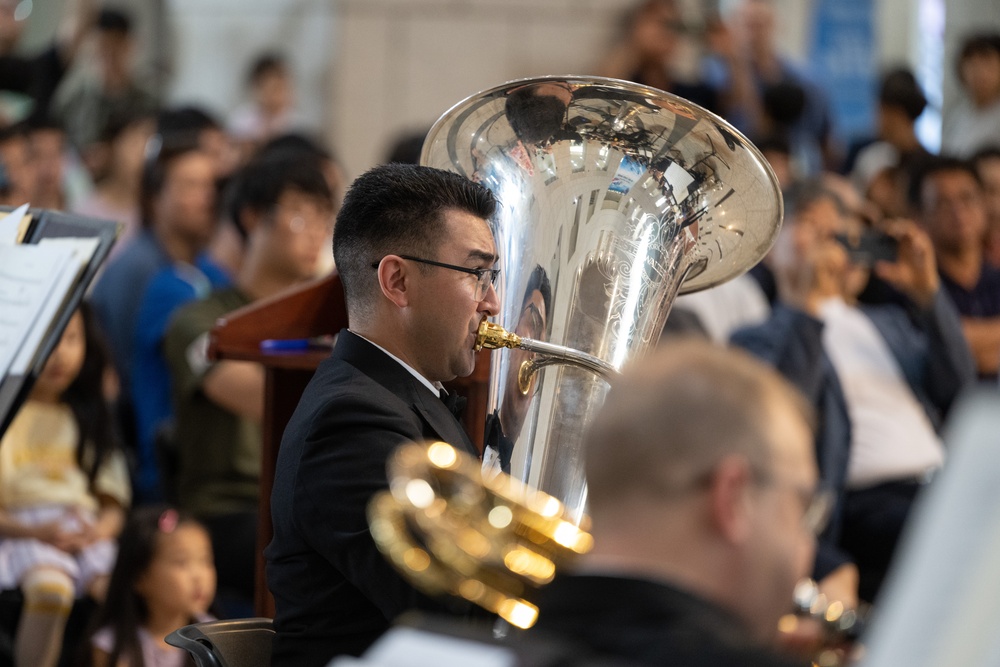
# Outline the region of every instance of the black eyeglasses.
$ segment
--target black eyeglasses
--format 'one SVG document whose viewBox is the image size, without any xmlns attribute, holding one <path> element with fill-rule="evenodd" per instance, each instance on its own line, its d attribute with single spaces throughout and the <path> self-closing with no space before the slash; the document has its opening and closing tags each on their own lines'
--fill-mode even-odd
<svg viewBox="0 0 1000 667">
<path fill-rule="evenodd" d="M 476 276 L 477 280 L 476 289 L 474 297 L 477 301 L 483 299 L 490 285 L 495 285 L 501 269 L 470 268 L 454 265 L 408 255 L 401 254 L 397 257 L 408 260 L 461 272 Z M 380 262 L 372 262 L 372 268 L 378 268 Z"/>
</svg>

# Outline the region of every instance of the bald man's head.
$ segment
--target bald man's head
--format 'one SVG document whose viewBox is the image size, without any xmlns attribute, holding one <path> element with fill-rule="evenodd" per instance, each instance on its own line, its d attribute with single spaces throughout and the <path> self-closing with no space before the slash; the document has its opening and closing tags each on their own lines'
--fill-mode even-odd
<svg viewBox="0 0 1000 667">
<path fill-rule="evenodd" d="M 585 442 L 589 504 L 595 516 L 607 505 L 619 503 L 624 496 L 637 495 L 666 500 L 709 472 L 718 461 L 730 454 L 741 454 L 754 468 L 765 472 L 771 468 L 779 435 L 774 425 L 789 422 L 774 417 L 787 414 L 809 432 L 814 417 L 805 401 L 777 372 L 742 352 L 725 349 L 700 341 L 681 341 L 663 347 L 628 369 L 612 391 L 590 430 Z"/>
</svg>

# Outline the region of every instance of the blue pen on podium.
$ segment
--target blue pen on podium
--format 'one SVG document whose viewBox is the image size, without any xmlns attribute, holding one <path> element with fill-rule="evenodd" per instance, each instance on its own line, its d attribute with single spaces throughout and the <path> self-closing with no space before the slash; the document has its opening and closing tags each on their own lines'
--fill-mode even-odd
<svg viewBox="0 0 1000 667">
<path fill-rule="evenodd" d="M 267 339 L 260 342 L 260 350 L 267 352 L 293 352 L 313 350 L 332 350 L 335 338 L 332 334 L 306 338 L 280 339 Z"/>
</svg>

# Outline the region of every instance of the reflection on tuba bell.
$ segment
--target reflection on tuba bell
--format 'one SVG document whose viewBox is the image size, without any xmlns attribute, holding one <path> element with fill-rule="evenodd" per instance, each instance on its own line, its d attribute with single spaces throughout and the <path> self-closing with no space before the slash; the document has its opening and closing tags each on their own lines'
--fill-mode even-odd
<svg viewBox="0 0 1000 667">
<path fill-rule="evenodd" d="M 493 226 L 502 268 L 499 290 L 502 306 L 497 324 L 485 323 L 478 342 L 485 347 L 507 347 L 492 358 L 488 408 L 513 459 L 499 459 L 518 479 L 561 500 L 577 522 L 583 518 L 587 499 L 580 447 L 583 433 L 601 403 L 618 369 L 655 346 L 675 295 L 711 287 L 743 273 L 762 258 L 772 244 L 780 224 L 783 206 L 776 178 L 757 149 L 726 121 L 674 95 L 633 83 L 594 77 L 548 77 L 513 82 L 472 96 L 451 109 L 429 130 L 421 163 L 456 172 L 489 187 L 502 204 Z"/>
</svg>

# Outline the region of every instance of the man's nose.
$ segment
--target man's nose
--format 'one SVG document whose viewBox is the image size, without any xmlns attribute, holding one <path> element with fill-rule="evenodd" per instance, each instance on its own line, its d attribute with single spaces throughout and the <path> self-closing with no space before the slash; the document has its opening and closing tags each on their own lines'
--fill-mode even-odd
<svg viewBox="0 0 1000 667">
<path fill-rule="evenodd" d="M 500 306 L 498 295 L 493 285 L 490 284 L 483 298 L 480 302 L 479 310 L 491 317 L 498 315 Z"/>
</svg>

